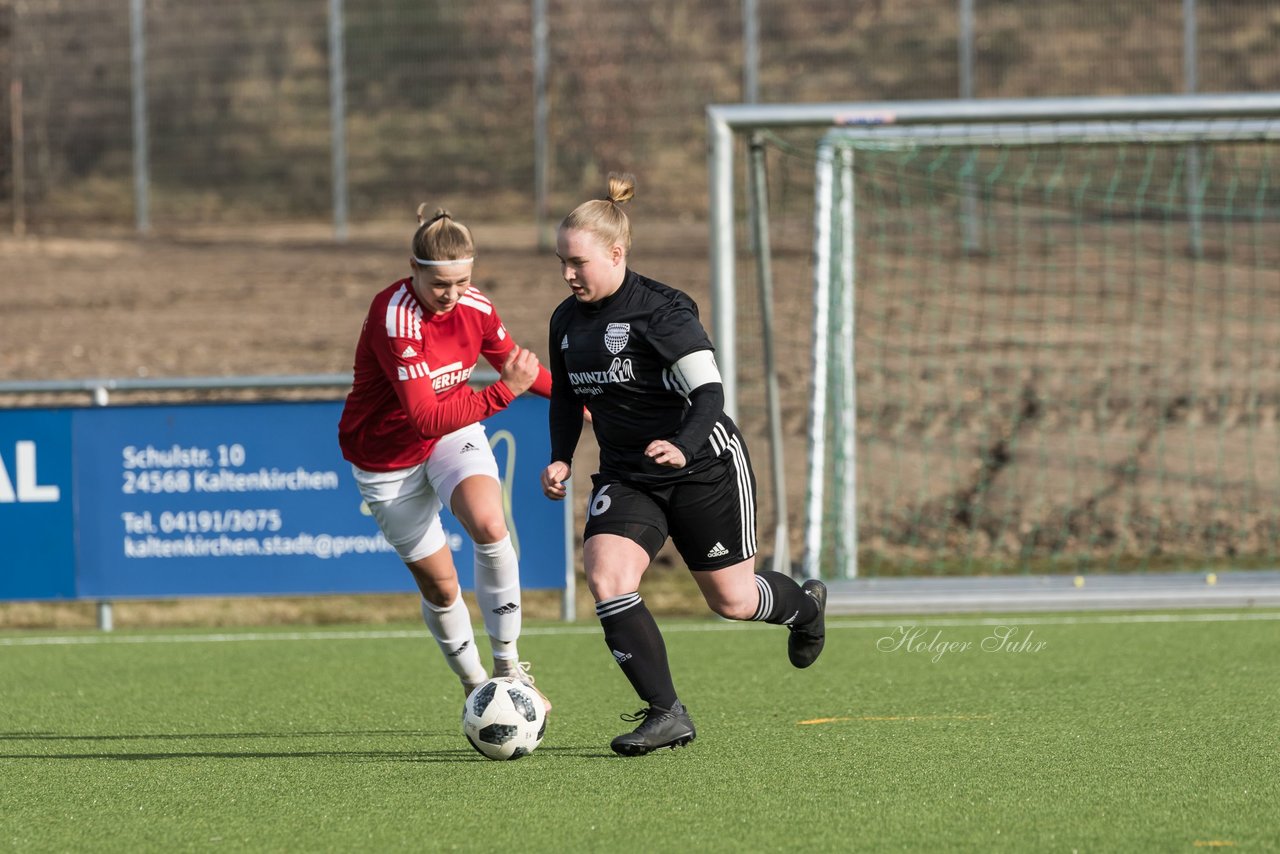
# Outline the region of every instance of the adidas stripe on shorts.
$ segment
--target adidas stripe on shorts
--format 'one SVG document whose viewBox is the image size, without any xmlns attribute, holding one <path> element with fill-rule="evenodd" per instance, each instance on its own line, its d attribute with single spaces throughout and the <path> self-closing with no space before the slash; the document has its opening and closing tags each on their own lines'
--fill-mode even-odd
<svg viewBox="0 0 1280 854">
<path fill-rule="evenodd" d="M 645 548 L 652 561 L 669 535 L 690 570 L 713 570 L 739 563 L 757 553 L 756 526 L 755 480 L 744 446 L 740 443 L 695 479 L 654 486 L 621 481 L 599 474 L 594 476 L 583 539 L 602 533 L 616 534 L 633 540 Z"/>
<path fill-rule="evenodd" d="M 449 504 L 453 491 L 462 480 L 473 475 L 488 475 L 500 481 L 498 467 L 483 426 L 473 424 L 442 437 L 425 462 L 409 468 L 388 472 L 370 472 L 353 466 L 353 473 L 362 497 L 384 536 L 405 562 L 412 562 L 436 553 L 447 543 L 439 515 L 440 510 Z"/>
</svg>

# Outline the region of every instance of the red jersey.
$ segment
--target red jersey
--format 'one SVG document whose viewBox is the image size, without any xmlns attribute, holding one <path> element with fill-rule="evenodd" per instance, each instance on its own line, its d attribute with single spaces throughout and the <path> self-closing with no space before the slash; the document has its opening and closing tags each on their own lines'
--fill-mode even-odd
<svg viewBox="0 0 1280 854">
<path fill-rule="evenodd" d="M 505 408 L 515 396 L 501 379 L 477 393 L 467 383 L 481 354 L 498 371 L 515 343 L 507 333 L 491 301 L 472 286 L 449 312 L 438 315 L 424 308 L 415 295 L 411 279 L 402 279 L 379 293 L 372 301 L 355 353 L 353 385 L 339 423 L 339 442 L 345 459 L 367 471 L 387 471 L 414 466 L 426 460 L 441 436 L 483 419 Z M 530 391 L 549 398 L 551 376 L 544 366 Z"/>
</svg>

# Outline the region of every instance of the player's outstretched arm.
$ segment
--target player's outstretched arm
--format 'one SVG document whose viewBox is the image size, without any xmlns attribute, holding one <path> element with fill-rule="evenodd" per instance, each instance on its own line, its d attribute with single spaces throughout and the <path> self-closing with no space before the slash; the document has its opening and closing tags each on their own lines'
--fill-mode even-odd
<svg viewBox="0 0 1280 854">
<path fill-rule="evenodd" d="M 437 398 L 425 362 L 419 362 L 409 365 L 398 365 L 392 362 L 386 368 L 402 407 L 420 436 L 425 439 L 442 436 L 468 425 L 478 422 L 505 408 L 519 392 L 522 380 L 519 369 L 514 368 L 510 374 L 510 384 L 503 378 L 477 393 L 464 385 L 443 402 Z M 525 375 L 536 374 L 536 357 L 534 357 L 534 367 L 531 371 L 525 366 Z"/>
<path fill-rule="evenodd" d="M 536 354 L 530 350 L 515 345 L 508 354 L 503 364 L 500 374 L 500 379 L 511 391 L 514 396 L 518 396 L 529 389 L 539 377 L 539 364 Z"/>
<path fill-rule="evenodd" d="M 527 391 L 532 394 L 549 399 L 551 395 L 552 383 L 552 377 L 550 371 L 544 366 L 539 364 L 536 377 Z M 482 349 L 482 354 L 492 367 L 500 373 L 511 353 L 520 348 L 508 337 L 505 341 L 511 349 L 501 350 Z"/>
</svg>

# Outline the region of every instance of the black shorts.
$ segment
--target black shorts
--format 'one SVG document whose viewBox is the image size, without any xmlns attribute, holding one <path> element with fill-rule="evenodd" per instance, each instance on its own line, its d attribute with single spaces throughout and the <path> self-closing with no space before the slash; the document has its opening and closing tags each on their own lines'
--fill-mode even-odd
<svg viewBox="0 0 1280 854">
<path fill-rule="evenodd" d="M 599 474 L 593 476 L 593 485 L 583 539 L 602 533 L 619 535 L 635 541 L 644 548 L 652 561 L 669 535 L 690 570 L 713 570 L 741 562 L 757 553 L 755 479 L 744 447 L 739 440 L 737 448 L 723 457 L 706 474 L 692 480 L 657 485 L 639 484 Z"/>
</svg>

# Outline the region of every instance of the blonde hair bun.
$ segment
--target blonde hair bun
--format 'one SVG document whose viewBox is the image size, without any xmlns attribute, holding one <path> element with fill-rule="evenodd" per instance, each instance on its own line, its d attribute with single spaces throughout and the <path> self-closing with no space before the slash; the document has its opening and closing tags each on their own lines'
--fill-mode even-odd
<svg viewBox="0 0 1280 854">
<path fill-rule="evenodd" d="M 608 193 L 606 200 L 617 205 L 623 204 L 631 200 L 635 195 L 636 181 L 634 174 L 629 173 L 609 172 L 608 177 Z"/>
</svg>

